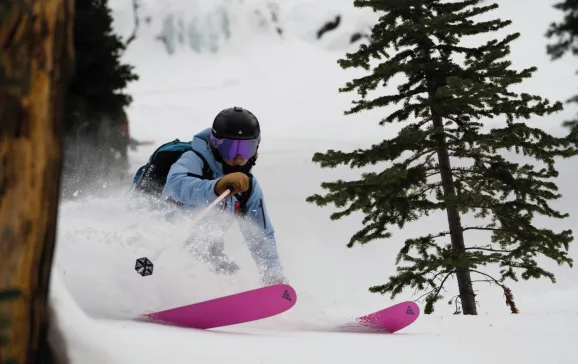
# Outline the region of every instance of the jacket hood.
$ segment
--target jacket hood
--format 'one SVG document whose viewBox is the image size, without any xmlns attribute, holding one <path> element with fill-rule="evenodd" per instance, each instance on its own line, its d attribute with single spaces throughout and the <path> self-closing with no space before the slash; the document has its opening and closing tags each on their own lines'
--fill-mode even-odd
<svg viewBox="0 0 578 364">
<path fill-rule="evenodd" d="M 210 148 L 209 143 L 209 139 L 211 132 L 211 128 L 207 128 L 194 135 L 191 143 L 191 147 L 196 151 L 203 155 L 209 164 L 209 165 L 214 172 L 216 178 L 223 176 L 223 169 L 221 163 L 217 162 Z"/>
</svg>

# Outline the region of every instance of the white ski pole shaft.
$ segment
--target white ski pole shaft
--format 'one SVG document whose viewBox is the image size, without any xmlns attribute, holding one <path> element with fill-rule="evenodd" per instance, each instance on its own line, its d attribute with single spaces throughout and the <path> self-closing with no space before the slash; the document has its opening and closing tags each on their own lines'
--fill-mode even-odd
<svg viewBox="0 0 578 364">
<path fill-rule="evenodd" d="M 203 218 L 210 210 L 212 208 L 219 203 L 230 194 L 231 190 L 227 189 L 214 201 L 197 215 L 194 220 L 194 222 L 197 222 Z"/>
<path fill-rule="evenodd" d="M 219 203 L 231 193 L 232 192 L 228 189 L 227 189 L 213 202 L 199 213 L 194 219 L 192 223 L 195 224 L 205 216 L 210 210 L 212 208 Z M 163 254 L 166 249 L 170 247 L 170 245 L 167 245 L 167 246 L 159 250 L 158 253 L 153 256 L 152 259 L 156 259 L 162 254 Z"/>
</svg>

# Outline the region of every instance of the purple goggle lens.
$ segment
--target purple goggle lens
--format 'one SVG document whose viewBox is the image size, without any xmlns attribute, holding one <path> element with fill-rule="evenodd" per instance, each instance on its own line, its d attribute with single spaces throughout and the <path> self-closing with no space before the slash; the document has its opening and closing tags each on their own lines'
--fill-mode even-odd
<svg viewBox="0 0 578 364">
<path fill-rule="evenodd" d="M 249 159 L 254 156 L 257 151 L 257 148 L 259 144 L 259 139 L 242 140 L 220 139 L 211 136 L 210 141 L 212 146 L 216 148 L 221 156 L 226 159 L 234 159 L 237 155 L 241 155 L 245 159 Z"/>
</svg>

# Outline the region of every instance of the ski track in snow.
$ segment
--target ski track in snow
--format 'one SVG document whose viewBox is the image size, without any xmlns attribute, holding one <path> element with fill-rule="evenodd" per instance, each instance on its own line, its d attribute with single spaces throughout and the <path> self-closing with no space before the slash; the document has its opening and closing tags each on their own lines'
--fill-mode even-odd
<svg viewBox="0 0 578 364">
<path fill-rule="evenodd" d="M 353 48 L 343 48 L 347 31 L 374 19 L 374 15 L 353 10 L 352 2 L 283 1 L 281 5 L 286 34 L 283 41 L 272 35 L 255 34 L 213 54 L 196 54 L 183 48 L 169 58 L 154 36 L 155 19 L 151 29 L 145 28 L 125 54 L 125 61 L 135 66 L 141 79 L 127 89 L 135 99 L 128 111 L 134 138 L 151 139 L 156 143 L 130 152 L 133 173 L 158 145 L 172 139 L 190 140 L 192 135 L 209 125 L 217 111 L 236 104 L 252 110 L 260 120 L 264 138 L 255 172 L 264 190 L 286 273 L 298 295 L 296 307 L 281 315 L 256 322 L 208 331 L 192 330 L 129 321 L 142 312 L 165 309 L 258 287 L 257 271 L 236 227 L 229 231 L 226 251 L 242 268 L 235 276 L 215 276 L 181 246 L 192 226 L 184 219 L 171 223 L 163 219 L 164 212 L 136 209 L 128 201 L 130 182 L 92 197 L 83 190 L 75 200 L 61 203 L 51 296 L 59 322 L 70 345 L 69 354 L 74 363 L 215 363 L 374 362 L 386 360 L 401 363 L 435 362 L 456 363 L 466 356 L 469 363 L 575 363 L 578 356 L 578 280 L 574 270 L 545 261 L 545 266 L 557 275 L 556 285 L 544 280 L 510 284 L 521 314 L 510 315 L 498 286 L 478 285 L 479 317 L 452 316 L 454 305 L 439 303 L 434 315 L 423 315 L 410 327 L 393 335 L 334 332 L 351 319 L 415 297 L 409 290 L 395 299 L 367 292 L 368 287 L 384 283 L 395 270 L 395 257 L 405 238 L 439 229 L 447 223 L 444 214 L 421 220 L 400 231 L 395 229 L 393 239 L 347 249 L 348 238 L 361 227 L 359 213 L 333 223 L 329 218 L 333 207 L 320 208 L 304 201 L 307 196 L 320 192 L 321 181 L 358 178 L 360 171 L 343 168 L 323 170 L 311 162 L 312 154 L 334 148 L 349 150 L 368 146 L 396 133 L 400 126 L 377 127 L 383 109 L 352 116 L 342 115 L 356 95 L 338 93 L 337 89 L 361 71 L 342 71 L 335 61 Z M 523 4 L 505 4 L 493 15 L 514 20 L 507 32 L 522 31 L 522 38 L 513 44 L 511 58 L 516 69 L 537 65 L 539 70 L 533 79 L 524 83 L 524 90 L 556 100 L 564 100 L 575 94 L 575 60 L 548 61 L 543 34 L 548 24 L 559 16 L 549 1 Z M 564 198 L 552 205 L 572 215 L 563 221 L 542 220 L 553 229 L 572 228 L 577 222 L 576 161 L 560 161 L 558 185 Z M 117 21 L 114 27 L 122 34 L 129 34 L 132 24 L 130 2 L 117 0 L 111 2 Z M 320 24 L 333 17 L 334 12 L 345 11 L 343 26 L 317 43 L 310 37 Z M 553 117 L 533 119 L 529 122 L 559 134 L 561 121 L 574 116 L 574 110 L 570 107 Z M 186 11 L 191 3 L 171 1 L 168 6 L 149 0 L 143 6 L 151 12 Z M 136 258 L 149 257 L 155 264 L 153 276 L 142 277 L 133 270 Z M 445 301 L 457 294 L 455 281 L 449 281 Z M 468 241 L 484 242 L 483 234 Z M 236 36 L 248 37 L 248 29 Z M 574 247 L 570 256 L 577 258 Z"/>
</svg>

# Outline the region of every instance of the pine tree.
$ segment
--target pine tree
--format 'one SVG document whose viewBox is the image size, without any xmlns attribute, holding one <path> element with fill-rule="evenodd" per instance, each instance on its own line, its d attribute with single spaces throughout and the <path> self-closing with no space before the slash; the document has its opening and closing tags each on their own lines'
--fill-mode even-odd
<svg viewBox="0 0 578 364">
<path fill-rule="evenodd" d="M 557 37 L 557 41 L 553 44 L 547 45 L 546 50 L 553 60 L 558 60 L 564 55 L 569 52 L 578 57 L 578 0 L 566 0 L 553 6 L 564 13 L 564 17 L 562 21 L 558 23 L 552 22 L 546 33 L 547 38 Z M 578 128 L 578 118 L 564 122 L 563 125 L 570 128 Z M 567 100 L 568 103 L 578 103 L 578 95 Z"/>
<path fill-rule="evenodd" d="M 113 18 L 107 0 L 75 0 L 76 11 L 74 33 L 75 64 L 73 79 L 68 91 L 67 104 L 67 117 L 65 121 L 66 132 L 72 132 L 81 122 L 97 123 L 104 114 L 116 121 L 123 107 L 128 106 L 132 100 L 130 96 L 121 92 L 131 81 L 138 80 L 138 76 L 132 72 L 134 67 L 126 64 L 122 64 L 120 58 L 125 47 L 121 40 L 113 31 L 112 26 Z"/>
<path fill-rule="evenodd" d="M 392 298 L 409 287 L 425 292 L 426 300 L 425 312 L 431 314 L 449 277 L 457 277 L 461 307 L 464 314 L 478 314 L 471 275 L 481 276 L 481 280 L 498 284 L 503 289 L 512 312 L 518 312 L 505 281 L 545 277 L 555 282 L 554 275 L 539 266 L 535 258 L 543 255 L 561 264 L 573 265 L 567 251 L 573 238 L 571 229 L 558 232 L 533 225 L 533 218 L 539 214 L 559 219 L 569 216 L 550 208 L 548 201 L 560 198 L 555 183 L 549 180 L 559 175 L 554 166 L 556 157 L 570 157 L 577 154 L 575 135 L 559 138 L 515 120 L 550 114 L 563 109 L 560 101 L 553 104 L 541 97 L 512 91 L 510 87 L 530 77 L 536 69 L 510 70 L 511 62 L 504 58 L 510 53 L 509 44 L 520 36 L 517 32 L 475 47 L 459 44 L 462 37 L 500 31 L 512 22 L 498 19 L 475 22 L 473 18 L 495 9 L 498 5 L 479 6 L 480 0 L 470 0 L 449 3 L 438 0 L 356 0 L 354 6 L 371 8 L 382 15 L 372 30 L 372 41 L 337 62 L 345 69 L 359 67 L 370 72 L 345 84 L 339 92 L 357 91 L 360 97 L 346 115 L 402 103 L 401 107 L 379 121 L 379 125 L 397 122 L 406 124 L 397 136 L 370 147 L 347 152 L 333 150 L 314 154 L 313 159 L 324 169 L 346 164 L 353 168 L 385 162 L 389 166 L 378 173 L 364 173 L 359 180 L 327 182 L 320 184 L 328 193 L 324 196 L 315 193 L 306 200 L 321 206 L 331 203 L 342 210 L 331 214 L 331 220 L 337 220 L 356 211 L 364 212 L 363 227 L 350 238 L 347 247 L 392 237 L 387 225 L 396 225 L 401 229 L 409 223 L 439 211 L 446 211 L 449 229 L 406 240 L 397 257 L 397 272 L 384 284 L 370 287 L 371 292 L 384 294 L 390 292 Z M 369 99 L 368 93 L 400 75 L 405 75 L 405 82 L 397 87 L 398 93 Z M 465 243 L 467 231 L 482 231 L 492 235 L 484 244 Z M 505 119 L 504 127 L 483 131 L 483 120 L 499 118 Z M 505 158 L 506 151 L 520 153 L 536 161 L 521 163 Z M 482 266 L 499 264 L 500 272 L 496 277 L 482 270 Z M 477 224 L 462 227 L 461 216 L 471 213 Z M 538 161 L 545 165 L 538 169 Z"/>
<path fill-rule="evenodd" d="M 121 62 L 121 57 L 126 48 L 118 35 L 114 34 L 112 26 L 113 20 L 112 13 L 107 0 L 75 0 L 74 43 L 75 56 L 74 73 L 68 90 L 64 122 L 66 138 L 65 164 L 63 170 L 63 183 L 61 191 L 63 196 L 73 196 L 78 190 L 89 191 L 103 185 L 104 181 L 110 182 L 114 179 L 124 175 L 126 164 L 126 150 L 128 146 L 128 138 L 123 133 L 124 124 L 127 120 L 124 109 L 132 102 L 131 96 L 122 92 L 131 81 L 138 80 L 138 76 L 133 71 L 134 67 Z"/>
</svg>

